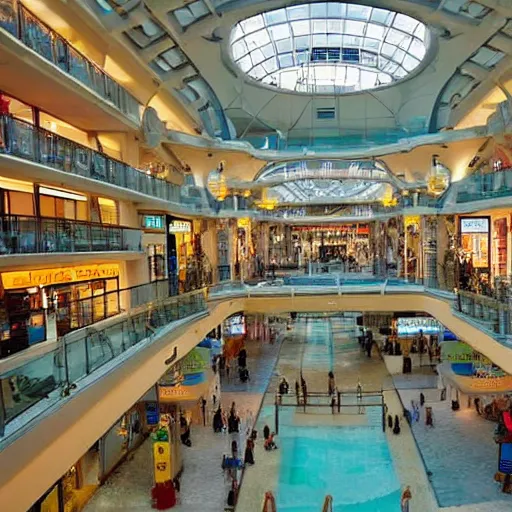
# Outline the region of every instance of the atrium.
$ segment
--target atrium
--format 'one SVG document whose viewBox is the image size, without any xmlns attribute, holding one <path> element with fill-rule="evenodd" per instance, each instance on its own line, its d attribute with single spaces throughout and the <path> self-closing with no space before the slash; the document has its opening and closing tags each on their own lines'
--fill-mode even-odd
<svg viewBox="0 0 512 512">
<path fill-rule="evenodd" d="M 227 512 L 508 512 L 512 511 L 512 0 L 0 0 L 0 511 L 11 512 Z"/>
</svg>

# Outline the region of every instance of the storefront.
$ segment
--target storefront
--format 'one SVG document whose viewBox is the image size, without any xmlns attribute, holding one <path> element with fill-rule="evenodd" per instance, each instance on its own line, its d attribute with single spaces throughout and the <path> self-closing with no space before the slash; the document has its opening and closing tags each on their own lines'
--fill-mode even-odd
<svg viewBox="0 0 512 512">
<path fill-rule="evenodd" d="M 220 384 L 218 374 L 212 371 L 211 358 L 211 349 L 206 346 L 198 346 L 169 370 L 165 374 L 158 383 L 160 410 L 161 414 L 168 414 L 177 421 L 183 416 L 188 423 L 202 424 L 209 421 L 209 417 L 212 410 L 213 396 L 217 402 L 220 398 Z"/>
<path fill-rule="evenodd" d="M 107 432 L 99 441 L 101 466 L 100 469 L 100 478 L 103 483 L 109 475 L 124 459 L 127 454 L 139 446 L 145 438 L 144 417 L 144 404 L 138 403 L 124 414 Z"/>
<path fill-rule="evenodd" d="M 177 218 L 170 215 L 166 215 L 167 245 L 167 252 L 168 266 L 170 281 L 170 291 L 171 295 L 175 295 L 186 290 L 193 289 L 193 282 L 197 277 L 194 266 L 193 258 L 194 250 L 193 244 L 194 240 L 193 227 L 192 221 Z"/>
<path fill-rule="evenodd" d="M 499 421 L 502 412 L 510 410 L 511 402 L 509 396 L 512 391 L 512 376 L 507 374 L 483 355 L 475 351 L 467 343 L 453 341 L 441 343 L 441 358 L 442 362 L 437 368 L 447 390 L 446 395 L 452 402 L 452 407 L 455 411 L 461 408 L 475 408 L 478 414 L 491 421 Z"/>
<path fill-rule="evenodd" d="M 466 290 L 476 289 L 480 286 L 485 286 L 490 284 L 490 270 L 491 266 L 490 255 L 491 244 L 490 231 L 490 217 L 467 217 L 461 216 L 459 219 L 459 249 L 457 263 L 459 289 Z"/>
<path fill-rule="evenodd" d="M 493 227 L 492 236 L 492 253 L 491 257 L 493 270 L 494 283 L 501 278 L 506 278 L 508 275 L 508 216 L 500 216 L 498 217 L 493 217 L 492 222 Z"/>
<path fill-rule="evenodd" d="M 80 512 L 85 506 L 96 490 L 100 483 L 100 460 L 99 443 L 95 443 L 63 476 L 54 486 L 50 489 L 30 508 L 28 512 Z"/>
<path fill-rule="evenodd" d="M 217 257 L 218 263 L 217 268 L 218 280 L 221 281 L 229 280 L 231 277 L 231 262 L 230 239 L 229 221 L 225 220 L 219 220 L 217 228 Z"/>
<path fill-rule="evenodd" d="M 420 238 L 420 224 L 421 220 L 420 216 L 405 216 L 404 219 L 405 232 L 404 241 L 404 253 L 406 260 L 404 263 L 404 277 L 414 280 L 419 278 L 422 274 L 422 256 Z"/>
<path fill-rule="evenodd" d="M 294 249 L 294 257 L 296 262 L 310 260 L 326 263 L 347 260 L 361 268 L 370 264 L 369 224 L 355 224 L 304 226 L 292 226 L 292 238 Z"/>
<path fill-rule="evenodd" d="M 118 264 L 93 264 L 83 266 L 46 269 L 30 271 L 2 272 L 1 277 L 5 313 L 0 344 L 0 353 L 5 357 L 47 339 L 54 339 L 71 331 L 91 324 L 119 313 L 119 276 L 120 270 Z"/>
<path fill-rule="evenodd" d="M 61 478 L 55 485 L 50 488 L 27 512 L 81 512 L 99 486 L 104 483 L 113 470 L 126 459 L 126 456 L 140 446 L 150 431 L 156 429 L 159 423 L 158 401 L 155 385 L 113 425 Z"/>
<path fill-rule="evenodd" d="M 140 214 L 141 226 L 144 231 L 143 239 L 142 243 L 146 254 L 148 263 L 149 281 L 152 282 L 165 279 L 167 275 L 166 270 L 166 230 L 165 215 L 149 213 Z"/>
</svg>

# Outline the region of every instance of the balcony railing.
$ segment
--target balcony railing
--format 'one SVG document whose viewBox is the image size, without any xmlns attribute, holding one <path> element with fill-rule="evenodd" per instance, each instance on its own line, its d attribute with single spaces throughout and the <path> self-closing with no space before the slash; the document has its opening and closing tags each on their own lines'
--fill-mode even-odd
<svg viewBox="0 0 512 512">
<path fill-rule="evenodd" d="M 137 229 L 57 218 L 42 218 L 13 215 L 0 216 L 1 227 L 0 236 L 0 255 L 50 253 L 100 252 L 107 251 L 142 251 L 141 241 L 142 237 L 142 231 Z"/>
<path fill-rule="evenodd" d="M 21 158 L 39 163 L 65 172 L 111 184 L 158 198 L 178 203 L 180 202 L 180 188 L 176 185 L 149 175 L 126 164 L 65 138 L 21 120 L 8 116 L 0 116 L 0 151 Z"/>
<path fill-rule="evenodd" d="M 72 46 L 68 42 L 29 11 L 17 0 L 0 0 L 0 27 L 12 34 L 25 45 L 96 93 L 106 101 L 110 103 L 139 125 L 141 104 L 125 89 L 116 82 L 101 69 Z"/>
<path fill-rule="evenodd" d="M 62 337 L 55 349 L 38 358 L 27 362 L 1 375 L 0 382 L 10 383 L 5 389 L 9 388 L 8 394 L 1 391 L 4 386 L 0 386 L 0 437 L 0 449 L 5 448 L 5 442 L 19 436 L 31 425 L 65 400 L 69 394 L 72 386 L 78 383 L 86 385 L 102 376 L 101 368 L 128 351 L 134 352 L 144 341 L 148 342 L 164 327 L 170 323 L 206 311 L 205 292 L 201 290 L 192 293 L 145 306 L 139 311 L 101 329 L 88 328 Z M 16 417 L 18 421 L 11 423 Z"/>
<path fill-rule="evenodd" d="M 483 174 L 479 173 L 472 175 L 458 183 L 457 199 L 457 203 L 465 203 L 475 201 L 504 197 L 512 195 L 512 169 L 507 169 L 496 172 Z"/>
</svg>

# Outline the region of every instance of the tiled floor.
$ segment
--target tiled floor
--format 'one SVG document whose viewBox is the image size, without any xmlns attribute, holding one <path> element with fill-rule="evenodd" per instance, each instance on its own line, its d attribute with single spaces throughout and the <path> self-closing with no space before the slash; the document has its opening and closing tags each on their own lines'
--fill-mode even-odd
<svg viewBox="0 0 512 512">
<path fill-rule="evenodd" d="M 508 504 L 508 510 L 512 511 L 512 496 L 501 493 L 499 484 L 495 483 L 493 477 L 497 470 L 498 458 L 498 448 L 493 439 L 495 424 L 478 416 L 474 410 L 465 408 L 463 403 L 461 410 L 453 413 L 449 400 L 440 402 L 438 392 L 427 395 L 427 404 L 433 407 L 435 428 L 425 426 L 423 413 L 419 422 L 413 424 L 413 432 L 425 460 L 426 465 L 431 474 L 431 481 L 441 507 L 452 507 L 464 505 L 479 505 L 484 510 L 495 512 L 489 502 L 500 501 Z M 400 394 L 406 408 L 412 400 L 418 401 L 420 390 L 401 390 Z"/>
<path fill-rule="evenodd" d="M 236 378 L 222 384 L 221 394 L 222 408 L 229 409 L 233 400 L 242 418 L 241 434 L 215 434 L 210 426 L 205 427 L 193 425 L 191 438 L 192 448 L 183 447 L 184 469 L 181 479 L 181 504 L 172 509 L 177 512 L 223 512 L 229 488 L 229 484 L 221 468 L 222 455 L 230 453 L 232 440 L 236 439 L 240 447 L 245 447 L 245 434 L 248 417 L 256 418 L 266 386 L 274 368 L 280 345 L 264 345 L 257 342 L 247 342 L 248 366 L 252 377 L 249 383 L 241 384 Z M 151 512 L 150 491 L 153 484 L 153 470 L 150 440 L 148 440 L 135 452 L 133 457 L 122 465 L 99 490 L 86 507 L 84 512 Z M 259 455 L 255 456 L 257 464 Z"/>
<path fill-rule="evenodd" d="M 292 385 L 299 376 L 298 362 L 302 361 L 302 369 L 310 391 L 326 392 L 327 388 L 327 373 L 332 366 L 337 380 L 337 386 L 341 389 L 355 389 L 358 381 L 361 381 L 364 390 L 379 390 L 384 382 L 390 380 L 383 362 L 377 357 L 369 358 L 362 353 L 355 337 L 357 331 L 354 321 L 331 319 L 332 339 L 328 338 L 329 321 L 325 319 L 308 320 L 306 326 L 298 327 L 303 330 L 303 335 L 293 336 L 287 339 L 282 347 L 276 373 L 284 375 Z M 437 512 L 437 507 L 430 491 L 429 484 L 411 433 L 406 424 L 402 421 L 402 432 L 400 436 L 395 436 L 388 431 L 386 435 L 398 483 L 396 488 L 409 483 L 412 487 L 414 497 L 410 512 Z M 256 445 L 257 464 L 246 472 L 236 512 L 254 512 L 260 509 L 264 493 L 269 490 L 275 493 L 278 489 L 282 462 L 280 452 L 265 452 L 260 444 Z M 273 394 L 267 394 L 264 401 L 265 405 L 261 411 L 257 426 L 259 432 L 266 423 L 273 428 L 274 422 Z M 304 423 L 303 415 L 293 412 L 286 408 L 282 413 L 281 422 L 297 426 Z M 384 395 L 391 414 L 400 413 L 402 409 L 395 391 L 389 391 Z M 367 414 L 363 415 L 368 423 L 380 426 L 380 411 L 375 407 Z M 315 416 L 316 424 L 333 424 L 332 415 Z M 281 436 L 285 436 L 283 432 L 277 439 L 277 443 L 286 442 Z M 362 499 L 361 510 L 371 510 L 365 505 Z M 358 425 L 347 424 L 349 429 L 354 428 L 358 430 Z M 346 415 L 352 414 L 354 410 L 346 409 Z M 276 377 L 269 389 L 277 385 Z M 338 510 L 346 510 L 338 502 Z M 320 505 L 310 512 L 322 510 Z M 397 499 L 396 510 L 398 512 L 399 504 Z M 308 412 L 308 423 L 312 414 Z"/>
</svg>

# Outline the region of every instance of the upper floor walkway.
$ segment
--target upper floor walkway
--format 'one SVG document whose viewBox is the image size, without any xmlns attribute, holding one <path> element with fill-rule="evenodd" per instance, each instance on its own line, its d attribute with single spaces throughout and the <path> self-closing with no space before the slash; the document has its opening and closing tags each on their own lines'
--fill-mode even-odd
<svg viewBox="0 0 512 512">
<path fill-rule="evenodd" d="M 142 305 L 102 323 L 66 335 L 35 358 L 20 357 L 12 361 L 6 360 L 11 367 L 0 374 L 0 424 L 2 431 L 0 442 L 0 503 L 6 510 L 23 512 L 55 481 L 148 389 L 163 375 L 170 365 L 185 355 L 228 316 L 240 311 L 260 313 L 355 311 L 362 312 L 418 311 L 430 314 L 475 349 L 499 364 L 505 371 L 512 373 L 511 344 L 506 334 L 497 335 L 459 310 L 452 294 L 399 280 L 359 279 L 343 279 L 338 276 L 328 282 L 291 281 L 272 285 L 247 286 L 239 283 L 227 283 L 181 296 L 168 298 Z M 28 489 L 25 481 L 34 482 Z"/>
</svg>

